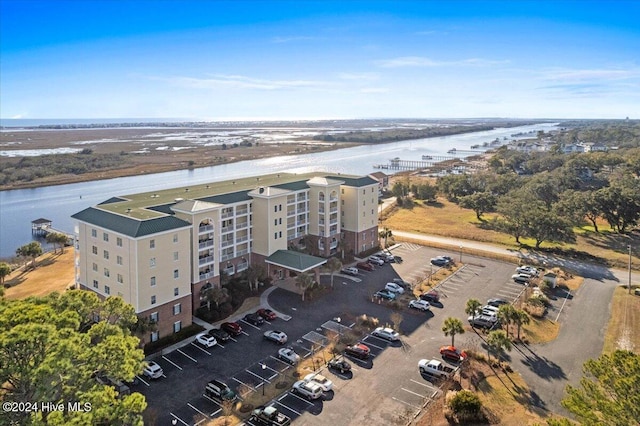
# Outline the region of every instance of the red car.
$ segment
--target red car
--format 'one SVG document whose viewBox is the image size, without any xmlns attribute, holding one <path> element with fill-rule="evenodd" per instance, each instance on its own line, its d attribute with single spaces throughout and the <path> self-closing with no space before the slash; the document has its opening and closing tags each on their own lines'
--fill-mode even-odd
<svg viewBox="0 0 640 426">
<path fill-rule="evenodd" d="M 233 336 L 237 336 L 241 334 L 242 332 L 242 328 L 238 323 L 234 322 L 226 322 L 221 324 L 220 328 L 228 333 Z"/>
<path fill-rule="evenodd" d="M 276 319 L 277 317 L 276 313 L 269 309 L 266 309 L 262 308 L 256 311 L 256 313 L 264 319 L 268 321 L 271 321 Z"/>
<path fill-rule="evenodd" d="M 363 270 L 368 271 L 372 271 L 374 270 L 374 266 L 367 262 L 361 262 L 356 264 L 357 268 Z"/>
<path fill-rule="evenodd" d="M 345 354 L 361 359 L 368 359 L 370 352 L 370 348 L 362 343 L 358 343 L 353 345 L 345 347 Z"/>
<path fill-rule="evenodd" d="M 448 346 L 442 346 L 440 349 L 440 353 L 443 358 L 456 362 L 461 362 L 467 359 L 467 353 L 458 349 L 454 346 Z"/>
<path fill-rule="evenodd" d="M 423 300 L 427 301 L 431 303 L 438 303 L 439 301 L 439 295 L 434 289 L 430 291 L 421 295 L 420 294 L 420 299 Z"/>
</svg>

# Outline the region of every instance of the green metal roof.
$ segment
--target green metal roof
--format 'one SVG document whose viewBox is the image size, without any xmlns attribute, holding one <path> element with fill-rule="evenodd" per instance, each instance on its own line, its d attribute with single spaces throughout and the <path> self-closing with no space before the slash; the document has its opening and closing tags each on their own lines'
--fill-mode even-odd
<svg viewBox="0 0 640 426">
<path fill-rule="evenodd" d="M 198 200 L 204 201 L 212 203 L 223 204 L 231 204 L 239 202 L 253 200 L 248 194 L 249 191 L 240 191 L 206 197 L 198 198 Z"/>
<path fill-rule="evenodd" d="M 356 187 L 367 186 L 371 185 L 378 184 L 378 181 L 368 176 L 358 177 L 348 177 L 341 175 L 335 175 L 331 176 L 325 176 L 329 179 L 342 180 L 346 186 Z"/>
<path fill-rule="evenodd" d="M 178 229 L 193 226 L 188 222 L 180 219 L 174 216 L 165 216 L 144 220 L 139 220 L 129 217 L 109 212 L 96 208 L 91 207 L 72 215 L 72 218 L 107 229 L 111 230 L 118 233 L 132 237 L 139 237 L 158 233 L 174 229 Z"/>
<path fill-rule="evenodd" d="M 294 182 L 290 182 L 276 185 L 271 185 L 272 187 L 293 191 L 297 191 L 310 188 L 307 184 L 307 179 L 303 180 L 297 181 Z"/>
<path fill-rule="evenodd" d="M 326 259 L 309 255 L 291 250 L 278 250 L 264 260 L 268 263 L 280 266 L 299 272 L 305 272 L 313 268 L 318 267 L 326 263 Z"/>
</svg>

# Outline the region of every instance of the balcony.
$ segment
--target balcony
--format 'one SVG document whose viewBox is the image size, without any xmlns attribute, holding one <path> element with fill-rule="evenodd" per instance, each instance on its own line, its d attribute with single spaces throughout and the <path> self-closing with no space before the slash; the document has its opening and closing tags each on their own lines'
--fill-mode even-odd
<svg viewBox="0 0 640 426">
<path fill-rule="evenodd" d="M 206 273 L 200 273 L 199 275 L 199 279 L 200 281 L 212 278 L 214 277 L 214 272 L 210 272 Z"/>
<path fill-rule="evenodd" d="M 198 263 L 200 265 L 208 264 L 213 262 L 214 261 L 214 257 L 212 256 L 207 256 L 205 257 L 199 258 Z"/>
<path fill-rule="evenodd" d="M 234 230 L 234 225 L 229 225 L 225 227 L 223 227 L 221 228 L 221 232 L 224 233 L 230 232 Z"/>
<path fill-rule="evenodd" d="M 244 242 L 248 240 L 248 236 L 244 235 L 246 236 L 240 236 L 236 238 L 236 243 L 239 243 Z"/>
<path fill-rule="evenodd" d="M 336 213 L 338 212 L 338 208 L 337 206 L 335 207 L 331 207 L 329 211 L 331 212 L 329 213 Z"/>
<path fill-rule="evenodd" d="M 225 261 L 233 258 L 234 257 L 233 253 L 229 254 L 223 254 L 221 257 L 221 261 Z"/>
<path fill-rule="evenodd" d="M 296 209 L 294 208 L 292 209 L 287 209 L 287 216 L 294 216 L 292 215 L 296 214 Z"/>
<path fill-rule="evenodd" d="M 234 215 L 233 210 L 229 211 L 223 211 L 221 214 L 221 218 L 226 218 L 233 217 Z"/>
<path fill-rule="evenodd" d="M 248 269 L 248 262 L 245 261 L 238 264 L 236 269 L 238 273 L 239 272 L 243 271 L 247 269 Z"/>
<path fill-rule="evenodd" d="M 334 201 L 338 201 L 338 197 L 336 196 L 330 196 L 329 201 L 333 202 Z"/>
<path fill-rule="evenodd" d="M 249 250 L 248 249 L 244 249 L 242 250 L 237 250 L 237 256 L 240 256 L 248 254 Z"/>
<path fill-rule="evenodd" d="M 248 209 L 246 208 L 242 208 L 244 209 L 236 209 L 236 216 L 244 215 L 248 214 Z"/>
<path fill-rule="evenodd" d="M 214 240 L 212 239 L 201 242 L 199 242 L 199 249 L 204 249 L 206 248 L 213 247 L 214 244 Z"/>
<path fill-rule="evenodd" d="M 338 242 L 339 241 L 335 240 L 330 243 L 330 249 L 334 249 L 337 248 L 338 244 Z"/>
<path fill-rule="evenodd" d="M 198 231 L 200 234 L 208 232 L 212 232 L 213 230 L 213 225 L 207 225 L 205 226 L 200 226 L 198 229 Z"/>
<path fill-rule="evenodd" d="M 236 229 L 245 229 L 248 225 L 248 221 L 243 221 L 245 222 L 240 222 L 236 223 Z"/>
<path fill-rule="evenodd" d="M 232 245 L 233 245 L 234 241 L 232 240 L 224 240 L 221 242 L 221 246 L 224 247 L 228 247 Z"/>
</svg>

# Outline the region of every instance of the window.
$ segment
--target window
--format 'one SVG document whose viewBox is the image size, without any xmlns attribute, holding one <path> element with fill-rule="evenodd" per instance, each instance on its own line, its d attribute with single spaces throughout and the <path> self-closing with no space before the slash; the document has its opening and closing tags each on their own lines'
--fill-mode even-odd
<svg viewBox="0 0 640 426">
<path fill-rule="evenodd" d="M 150 286 L 155 286 L 156 284 L 156 277 L 154 276 L 153 275 L 150 279 Z"/>
<path fill-rule="evenodd" d="M 341 193 L 344 194 L 345 192 L 344 193 L 344 188 L 341 188 Z"/>
<path fill-rule="evenodd" d="M 103 257 L 108 260 L 109 258 L 109 252 L 106 250 L 104 250 L 103 253 Z"/>
<path fill-rule="evenodd" d="M 179 278 L 179 270 L 177 269 L 176 268 L 173 272 L 174 279 L 175 279 Z"/>
<path fill-rule="evenodd" d="M 280 224 L 281 226 L 282 222 L 282 218 L 279 218 L 278 220 L 278 224 Z"/>
<path fill-rule="evenodd" d="M 107 242 L 109 241 L 109 235 L 107 233 L 103 233 L 103 239 L 106 243 Z"/>
<path fill-rule="evenodd" d="M 177 251 L 173 253 L 173 257 L 174 261 L 178 261 L 179 259 L 179 251 L 178 253 Z"/>
<path fill-rule="evenodd" d="M 92 252 L 95 256 L 96 255 L 98 254 L 98 250 L 97 246 L 92 246 Z"/>
<path fill-rule="evenodd" d="M 152 305 L 156 304 L 156 297 L 157 296 L 153 295 L 151 297 L 151 303 Z"/>
<path fill-rule="evenodd" d="M 99 288 L 99 284 L 97 280 L 93 280 L 93 287 L 95 288 Z"/>
<path fill-rule="evenodd" d="M 152 314 L 151 312 L 149 319 L 151 323 L 157 323 L 158 321 L 158 312 L 153 312 Z"/>
<path fill-rule="evenodd" d="M 178 241 L 178 234 L 174 234 L 173 237 L 173 243 L 177 243 Z"/>
<path fill-rule="evenodd" d="M 274 235 L 274 239 L 275 239 L 279 238 L 277 236 L 277 232 L 275 232 Z"/>
<path fill-rule="evenodd" d="M 173 305 L 173 314 L 176 315 L 180 314 L 181 312 L 181 305 L 180 303 Z"/>
<path fill-rule="evenodd" d="M 364 196 L 366 194 L 366 190 L 364 188 L 362 192 Z"/>
<path fill-rule="evenodd" d="M 118 247 L 122 247 L 122 238 L 118 237 L 117 236 L 116 243 Z"/>
<path fill-rule="evenodd" d="M 276 219 L 274 219 L 274 226 L 278 225 L 278 220 Z"/>
<path fill-rule="evenodd" d="M 374 209 L 372 209 L 371 212 L 372 216 L 374 213 Z"/>
<path fill-rule="evenodd" d="M 279 204 L 278 207 L 278 211 L 282 211 L 282 204 Z"/>
<path fill-rule="evenodd" d="M 97 230 L 95 229 L 91 229 L 91 236 L 95 238 L 97 237 Z"/>
<path fill-rule="evenodd" d="M 179 294 L 179 288 L 177 287 L 175 288 L 174 289 L 174 296 L 178 296 Z"/>
<path fill-rule="evenodd" d="M 122 284 L 123 282 L 123 275 L 121 274 L 117 274 L 117 282 Z"/>
<path fill-rule="evenodd" d="M 110 272 L 108 268 L 104 268 L 104 276 L 109 277 L 110 277 Z"/>
<path fill-rule="evenodd" d="M 181 321 L 176 321 L 178 322 L 175 322 L 173 327 L 174 333 L 178 333 L 181 329 Z"/>
<path fill-rule="evenodd" d="M 154 342 L 158 340 L 159 338 L 159 332 L 157 331 L 152 331 L 151 334 L 150 339 L 151 337 L 151 342 Z"/>
<path fill-rule="evenodd" d="M 110 293 L 110 287 L 106 285 L 105 286 L 105 294 L 109 295 Z"/>
<path fill-rule="evenodd" d="M 275 212 L 279 211 L 277 209 L 277 205 L 274 205 L 274 212 Z"/>
<path fill-rule="evenodd" d="M 155 267 L 156 265 L 156 259 L 157 258 L 153 257 L 151 258 L 150 259 L 150 267 Z"/>
<path fill-rule="evenodd" d="M 282 231 L 279 231 L 278 236 L 280 238 L 282 238 Z"/>
<path fill-rule="evenodd" d="M 155 247 L 155 241 L 153 238 L 151 241 L 150 239 L 149 245 L 150 249 L 154 249 Z"/>
<path fill-rule="evenodd" d="M 123 260 L 122 256 L 117 255 L 117 263 L 118 265 L 122 265 L 123 264 Z"/>
<path fill-rule="evenodd" d="M 366 206 L 366 202 L 367 201 L 363 200 L 363 206 Z"/>
<path fill-rule="evenodd" d="M 93 263 L 92 266 L 94 272 L 97 272 L 98 271 L 98 267 L 97 263 Z"/>
</svg>

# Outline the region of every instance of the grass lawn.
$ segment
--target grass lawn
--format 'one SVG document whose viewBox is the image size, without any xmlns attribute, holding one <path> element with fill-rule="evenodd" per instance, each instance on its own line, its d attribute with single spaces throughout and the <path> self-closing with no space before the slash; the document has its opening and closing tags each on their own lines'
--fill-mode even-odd
<svg viewBox="0 0 640 426">
<path fill-rule="evenodd" d="M 63 254 L 46 253 L 37 259 L 37 265 L 36 269 L 28 269 L 25 271 L 15 271 L 5 279 L 5 283 L 12 286 L 5 289 L 5 297 L 8 299 L 22 299 L 31 296 L 45 296 L 54 291 L 62 292 L 75 282 L 74 277 L 74 252 L 73 248 L 66 248 Z"/>
<path fill-rule="evenodd" d="M 634 289 L 632 285 L 632 294 L 629 296 L 627 287 L 620 286 L 615 289 L 612 300 L 611 311 L 616 314 L 611 316 L 606 331 L 603 352 L 608 353 L 612 352 L 618 349 L 624 349 L 638 352 L 640 349 L 640 322 L 640 297 L 633 294 Z"/>
</svg>

